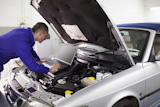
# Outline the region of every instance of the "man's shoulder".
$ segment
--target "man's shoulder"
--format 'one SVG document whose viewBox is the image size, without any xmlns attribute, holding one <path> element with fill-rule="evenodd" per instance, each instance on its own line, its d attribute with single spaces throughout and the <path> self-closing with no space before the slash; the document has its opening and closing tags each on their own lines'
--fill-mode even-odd
<svg viewBox="0 0 160 107">
<path fill-rule="evenodd" d="M 24 28 L 17 28 L 11 31 L 13 31 L 13 32 L 26 33 L 31 31 L 31 28 L 26 28 L 28 29 Z"/>
<path fill-rule="evenodd" d="M 14 41 L 24 42 L 25 41 L 29 41 L 30 39 L 30 29 L 18 28 L 16 30 L 15 28 L 12 32 Z"/>
</svg>

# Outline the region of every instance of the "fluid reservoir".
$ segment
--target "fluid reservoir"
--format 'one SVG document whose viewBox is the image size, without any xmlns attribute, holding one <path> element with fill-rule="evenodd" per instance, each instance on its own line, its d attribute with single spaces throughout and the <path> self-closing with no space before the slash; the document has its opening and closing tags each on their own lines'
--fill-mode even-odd
<svg viewBox="0 0 160 107">
<path fill-rule="evenodd" d="M 74 91 L 66 90 L 65 92 L 65 96 L 66 98 L 70 97 L 73 92 Z"/>
<path fill-rule="evenodd" d="M 98 80 L 97 80 L 93 77 L 86 77 L 82 79 L 81 82 L 82 86 L 85 87 L 93 84 L 98 82 Z"/>
</svg>

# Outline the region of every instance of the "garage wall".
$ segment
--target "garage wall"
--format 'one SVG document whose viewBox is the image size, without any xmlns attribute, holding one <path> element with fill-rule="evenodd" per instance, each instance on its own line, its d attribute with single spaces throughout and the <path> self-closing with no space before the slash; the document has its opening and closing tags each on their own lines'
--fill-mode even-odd
<svg viewBox="0 0 160 107">
<path fill-rule="evenodd" d="M 145 0 L 144 9 L 145 7 L 145 21 L 150 22 L 160 22 L 160 2 L 159 0 Z M 157 10 L 152 11 L 154 10 L 151 11 L 150 8 L 153 7 L 158 7 L 159 9 Z"/>
<path fill-rule="evenodd" d="M 17 16 L 22 16 L 22 11 L 21 7 L 22 9 L 21 1 L 23 0 L 0 0 L 0 13 L 1 13 L 0 17 L 1 15 L 0 20 L 0 26 L 8 26 L 6 27 L 11 26 L 18 26 L 17 21 Z"/>
<path fill-rule="evenodd" d="M 144 22 L 144 0 L 101 0 L 101 1 L 106 8 L 108 12 L 112 18 L 115 23 L 117 24 L 124 23 L 139 22 Z"/>
</svg>

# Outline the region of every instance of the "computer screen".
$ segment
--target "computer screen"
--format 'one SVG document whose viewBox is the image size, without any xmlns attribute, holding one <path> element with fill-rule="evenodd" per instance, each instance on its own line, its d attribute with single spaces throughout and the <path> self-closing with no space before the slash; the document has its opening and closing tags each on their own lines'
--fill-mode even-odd
<svg viewBox="0 0 160 107">
<path fill-rule="evenodd" d="M 72 45 L 66 44 L 62 44 L 62 47 L 61 45 L 60 49 L 56 55 L 55 58 L 60 61 L 66 64 L 71 65 L 75 56 L 77 49 L 77 47 Z"/>
</svg>

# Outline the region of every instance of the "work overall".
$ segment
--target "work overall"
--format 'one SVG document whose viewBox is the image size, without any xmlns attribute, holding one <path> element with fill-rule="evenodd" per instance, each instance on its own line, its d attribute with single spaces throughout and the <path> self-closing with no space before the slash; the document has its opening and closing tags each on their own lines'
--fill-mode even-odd
<svg viewBox="0 0 160 107">
<path fill-rule="evenodd" d="M 0 73 L 3 69 L 3 65 L 0 65 Z"/>
<path fill-rule="evenodd" d="M 0 65 L 0 80 L 1 78 L 1 71 L 3 71 L 3 65 Z"/>
</svg>

